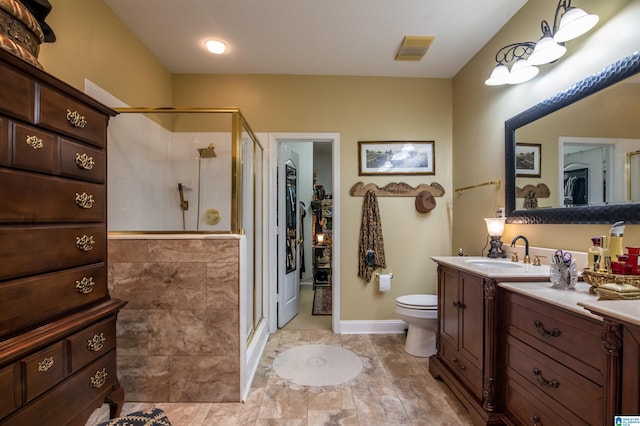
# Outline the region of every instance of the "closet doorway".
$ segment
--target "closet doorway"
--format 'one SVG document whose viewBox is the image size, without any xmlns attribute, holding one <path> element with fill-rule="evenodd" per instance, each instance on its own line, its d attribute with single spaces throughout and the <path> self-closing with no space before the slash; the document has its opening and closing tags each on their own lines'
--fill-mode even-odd
<svg viewBox="0 0 640 426">
<path fill-rule="evenodd" d="M 270 332 L 275 332 L 279 327 L 287 329 L 329 329 L 339 334 L 340 281 L 339 276 L 339 181 L 339 134 L 295 133 L 269 134 L 270 169 L 269 226 L 269 300 L 269 322 Z M 283 256 L 287 256 L 286 246 L 278 243 L 285 223 L 284 218 L 277 217 L 279 209 L 286 200 L 279 188 L 279 166 L 282 162 L 281 153 L 288 150 L 294 151 L 299 158 L 298 167 L 298 184 L 296 194 L 300 227 L 300 242 L 296 260 L 299 265 L 299 312 L 286 324 L 282 325 L 282 318 L 278 318 L 278 307 L 287 302 L 279 289 L 285 289 L 282 271 Z"/>
</svg>

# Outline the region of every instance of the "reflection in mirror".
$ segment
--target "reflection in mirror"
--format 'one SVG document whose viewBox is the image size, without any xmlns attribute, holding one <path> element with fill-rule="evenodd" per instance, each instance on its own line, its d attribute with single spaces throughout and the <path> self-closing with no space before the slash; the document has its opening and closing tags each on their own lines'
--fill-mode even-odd
<svg viewBox="0 0 640 426">
<path fill-rule="evenodd" d="M 628 223 L 640 223 L 640 200 L 637 179 L 640 174 L 637 170 L 638 156 L 633 153 L 640 150 L 640 87 L 640 53 L 636 52 L 562 92 L 515 116 L 505 122 L 505 200 L 510 223 L 608 223 L 612 220 L 624 220 Z M 541 145 L 540 177 L 516 177 L 515 154 L 516 143 Z M 529 185 L 536 186 L 541 185 L 549 188 L 549 196 L 528 204 L 538 209 L 523 209 L 524 198 L 516 198 L 516 190 Z"/>
<path fill-rule="evenodd" d="M 517 177 L 516 186 L 520 188 L 528 184 L 545 183 L 550 189 L 549 199 L 538 201 L 538 207 L 567 207 L 624 203 L 640 199 L 627 200 L 627 191 L 629 184 L 625 171 L 627 154 L 640 149 L 640 122 L 637 118 L 640 113 L 640 77 L 632 77 L 520 128 L 516 132 L 516 142 L 540 144 L 542 156 L 541 160 L 542 172 L 540 178 Z M 516 201 L 517 208 L 523 208 L 522 199 Z"/>
</svg>

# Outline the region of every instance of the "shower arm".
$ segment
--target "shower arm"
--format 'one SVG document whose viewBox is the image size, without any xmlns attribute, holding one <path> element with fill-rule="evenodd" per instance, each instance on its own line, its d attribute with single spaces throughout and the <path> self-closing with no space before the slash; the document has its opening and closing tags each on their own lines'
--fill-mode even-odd
<svg viewBox="0 0 640 426">
<path fill-rule="evenodd" d="M 183 188 L 183 187 L 182 183 L 178 183 L 178 188 L 180 199 L 180 206 L 183 211 L 187 211 L 189 207 L 189 203 L 188 201 L 184 199 Z"/>
</svg>

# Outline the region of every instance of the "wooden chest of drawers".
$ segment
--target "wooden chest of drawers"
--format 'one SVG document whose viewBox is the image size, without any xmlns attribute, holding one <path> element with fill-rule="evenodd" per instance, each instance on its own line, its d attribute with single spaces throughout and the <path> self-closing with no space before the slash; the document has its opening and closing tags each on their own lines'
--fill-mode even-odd
<svg viewBox="0 0 640 426">
<path fill-rule="evenodd" d="M 106 224 L 106 128 L 113 111 L 51 76 L 0 50 L 0 381 L 0 424 L 32 424 L 44 425 L 83 424 L 94 409 L 106 399 L 113 402 L 112 415 L 116 415 L 123 399 L 116 372 L 115 320 L 124 303 L 110 298 L 107 287 Z"/>
</svg>

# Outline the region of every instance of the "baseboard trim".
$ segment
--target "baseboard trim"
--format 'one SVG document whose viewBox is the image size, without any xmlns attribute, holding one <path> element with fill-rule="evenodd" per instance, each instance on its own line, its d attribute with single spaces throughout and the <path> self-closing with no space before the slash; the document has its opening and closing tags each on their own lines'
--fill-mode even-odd
<svg viewBox="0 0 640 426">
<path fill-rule="evenodd" d="M 388 320 L 366 321 L 352 320 L 354 321 L 340 321 L 340 334 L 389 334 L 404 333 L 408 327 L 407 323 L 401 320 Z"/>
</svg>

